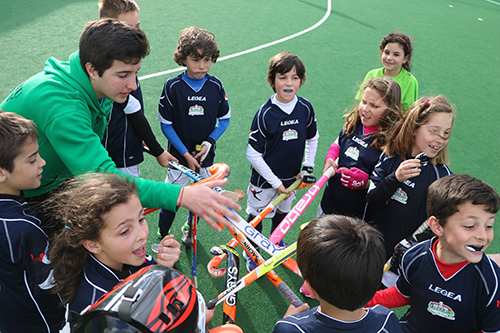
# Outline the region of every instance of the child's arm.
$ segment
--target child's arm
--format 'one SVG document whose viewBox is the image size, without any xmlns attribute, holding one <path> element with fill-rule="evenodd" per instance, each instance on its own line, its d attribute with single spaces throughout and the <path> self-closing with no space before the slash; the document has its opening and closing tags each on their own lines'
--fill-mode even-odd
<svg viewBox="0 0 500 333">
<path fill-rule="evenodd" d="M 203 162 L 210 152 L 212 148 L 215 143 L 226 130 L 228 127 L 230 122 L 230 118 L 224 118 L 222 119 L 218 119 L 218 123 L 212 132 L 207 139 L 200 144 L 203 146 L 201 151 L 193 157 L 196 159 L 200 157 L 200 161 Z"/>
<path fill-rule="evenodd" d="M 252 167 L 256 169 L 259 174 L 264 177 L 269 184 L 279 192 L 279 194 L 283 193 L 290 194 L 290 191 L 286 190 L 282 182 L 273 172 L 264 160 L 261 154 L 251 147 L 250 143 L 247 148 L 246 156 L 248 160 Z"/>
<path fill-rule="evenodd" d="M 377 291 L 371 301 L 369 301 L 364 307 L 372 307 L 378 304 L 382 305 L 390 309 L 404 306 L 409 304 L 410 299 L 402 295 L 395 286 L 393 287 Z"/>
<path fill-rule="evenodd" d="M 410 178 L 420 174 L 420 161 L 416 159 L 412 159 L 401 162 L 395 171 L 385 170 L 391 167 L 385 163 L 388 159 L 386 155 L 382 154 L 370 178 L 370 186 L 367 195 L 367 203 L 373 208 L 379 208 L 385 205 L 390 198 L 401 185 L 401 183 Z"/>
<path fill-rule="evenodd" d="M 137 112 L 130 114 L 126 114 L 129 122 L 143 140 L 145 144 L 148 148 L 150 153 L 156 158 L 158 163 L 163 167 L 169 167 L 169 160 L 176 160 L 173 156 L 163 149 L 156 139 L 148 121 L 142 112 L 137 111 Z"/>
<path fill-rule="evenodd" d="M 313 138 L 309 139 L 306 140 L 305 145 L 305 154 L 304 161 L 303 165 L 306 166 L 314 167 L 314 162 L 317 150 L 319 134 L 317 132 L 316 134 Z"/>
<path fill-rule="evenodd" d="M 289 316 L 298 314 L 310 309 L 309 304 L 305 303 L 298 307 L 293 306 L 295 305 L 290 304 L 289 307 L 283 317 L 284 318 L 285 318 Z"/>
<path fill-rule="evenodd" d="M 340 148 L 339 144 L 338 143 L 339 138 L 337 136 L 337 139 L 333 142 L 328 151 L 325 157 L 323 173 L 331 166 L 334 168 L 335 173 L 338 167 L 337 160 L 339 156 Z"/>
<path fill-rule="evenodd" d="M 420 160 L 416 159 L 410 159 L 404 161 L 400 164 L 395 172 L 395 176 L 399 182 L 403 182 L 409 179 L 417 176 L 421 173 L 420 164 Z"/>
<path fill-rule="evenodd" d="M 178 135 L 175 131 L 171 123 L 167 124 L 162 122 L 161 127 L 162 131 L 167 138 L 174 146 L 186 159 L 188 163 L 188 167 L 193 170 L 200 168 L 200 165 L 187 149 L 180 139 Z"/>
</svg>

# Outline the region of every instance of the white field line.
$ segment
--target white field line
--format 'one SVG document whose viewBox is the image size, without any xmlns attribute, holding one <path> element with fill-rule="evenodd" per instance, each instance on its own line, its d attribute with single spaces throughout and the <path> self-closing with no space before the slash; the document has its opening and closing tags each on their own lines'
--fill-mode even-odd
<svg viewBox="0 0 500 333">
<path fill-rule="evenodd" d="M 309 32 L 315 29 L 325 22 L 328 18 L 330 14 L 331 10 L 331 0 L 328 0 L 327 9 L 325 14 L 322 19 L 312 26 L 306 29 L 299 32 L 275 41 L 265 44 L 243 51 L 239 52 L 226 56 L 218 58 L 218 62 L 226 60 L 243 55 L 253 52 L 275 45 L 289 40 L 297 37 Z M 139 80 L 143 80 L 185 70 L 185 66 L 176 68 L 143 76 L 139 77 Z"/>
<path fill-rule="evenodd" d="M 500 5 L 500 3 L 490 0 L 485 0 L 488 2 L 498 5 Z"/>
</svg>

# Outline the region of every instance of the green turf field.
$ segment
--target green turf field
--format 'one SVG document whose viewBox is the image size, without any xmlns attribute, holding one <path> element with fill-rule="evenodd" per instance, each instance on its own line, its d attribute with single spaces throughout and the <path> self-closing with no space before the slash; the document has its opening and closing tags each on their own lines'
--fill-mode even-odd
<svg viewBox="0 0 500 333">
<path fill-rule="evenodd" d="M 142 28 L 151 42 L 151 54 L 142 62 L 140 77 L 172 70 L 169 74 L 145 78 L 141 82 L 147 116 L 161 143 L 166 146 L 167 142 L 156 119 L 157 105 L 162 87 L 166 79 L 179 73 L 172 58 L 180 30 L 193 24 L 214 32 L 221 51 L 221 58 L 209 71 L 223 82 L 232 110 L 231 124 L 217 144 L 216 162 L 228 163 L 232 171 L 226 190 L 247 189 L 251 169 L 245 157 L 249 129 L 254 114 L 272 92 L 265 82 L 269 57 L 286 50 L 297 54 L 305 61 L 308 79 L 298 94 L 310 100 L 315 109 L 320 135 L 315 174 L 319 178 L 326 151 L 341 130 L 343 110 L 353 103 L 357 86 L 369 70 L 381 66 L 378 56 L 378 43 L 392 29 L 401 29 L 415 39 L 412 72 L 419 81 L 420 95 L 444 94 L 457 108 L 458 114 L 450 144 L 451 170 L 455 173 L 467 173 L 485 181 L 500 189 L 498 170 L 500 155 L 499 141 L 495 134 L 500 124 L 499 109 L 497 99 L 500 70 L 500 3 L 486 0 L 393 0 L 371 1 L 366 0 L 332 1 L 330 12 L 328 0 L 265 1 L 213 0 L 169 1 L 138 0 Z M 86 22 L 97 18 L 97 0 L 4 1 L 0 17 L 0 100 L 4 99 L 16 86 L 33 74 L 42 70 L 44 61 L 51 55 L 64 60 L 77 49 L 79 36 Z M 263 278 L 242 290 L 239 294 L 236 322 L 246 332 L 269 332 L 287 309 L 287 302 L 267 279 Z M 200 290 L 208 301 L 224 289 L 224 281 L 210 279 L 205 267 L 211 257 L 209 251 L 211 246 L 226 243 L 231 237 L 227 230 L 217 233 L 201 222 L 199 229 L 198 277 Z M 166 171 L 148 155 L 141 167 L 143 177 L 163 181 Z M 297 294 L 302 283 L 300 278 L 281 267 L 275 270 Z M 315 216 L 319 198 L 312 203 L 297 224 L 312 220 Z M 180 241 L 180 228 L 188 212 L 181 208 L 172 229 Z M 151 243 L 156 242 L 157 212 L 148 216 Z M 178 266 L 184 273 L 190 273 L 190 253 L 182 253 Z M 209 327 L 220 325 L 222 321 L 222 307 L 219 307 Z M 284 239 L 289 243 L 295 242 L 298 232 L 296 225 Z M 490 253 L 500 251 L 500 242 L 497 238 L 489 248 Z M 258 47 L 289 37 L 293 38 L 262 48 Z M 229 56 L 254 48 L 258 50 L 233 57 Z M 269 220 L 264 225 L 264 234 L 269 235 Z M 244 200 L 241 215 L 246 219 Z M 308 300 L 312 307 L 318 302 Z M 498 222 L 495 230 L 500 231 Z"/>
</svg>

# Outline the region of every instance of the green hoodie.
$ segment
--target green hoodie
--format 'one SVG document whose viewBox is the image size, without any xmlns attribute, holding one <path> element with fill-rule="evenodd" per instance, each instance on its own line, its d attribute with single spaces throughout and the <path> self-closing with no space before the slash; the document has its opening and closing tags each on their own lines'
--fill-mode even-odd
<svg viewBox="0 0 500 333">
<path fill-rule="evenodd" d="M 68 178 L 88 172 L 112 172 L 125 177 L 129 176 L 117 170 L 116 166 L 101 143 L 102 138 L 113 101 L 108 98 L 98 100 L 88 77 L 80 64 L 79 51 L 70 56 L 69 63 L 50 58 L 46 61 L 44 71 L 33 76 L 17 87 L 0 105 L 1 110 L 13 112 L 33 121 L 38 129 L 40 155 L 47 163 L 42 174 L 41 186 L 37 189 L 24 192 L 27 198 L 47 193 L 60 185 Z M 172 211 L 176 211 L 176 202 L 181 186 L 136 178 L 141 202 L 144 207 L 157 208 L 161 207 Z"/>
</svg>

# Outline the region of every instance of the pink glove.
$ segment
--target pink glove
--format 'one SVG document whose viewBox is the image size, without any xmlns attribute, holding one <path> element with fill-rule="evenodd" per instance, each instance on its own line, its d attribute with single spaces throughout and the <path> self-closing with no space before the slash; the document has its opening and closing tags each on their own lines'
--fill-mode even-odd
<svg viewBox="0 0 500 333">
<path fill-rule="evenodd" d="M 337 170 L 337 172 L 342 174 L 341 178 L 341 182 L 342 186 L 346 187 L 353 190 L 357 190 L 365 188 L 367 186 L 369 179 L 369 175 L 365 172 L 355 167 L 353 167 L 350 169 L 342 167 Z"/>
</svg>

